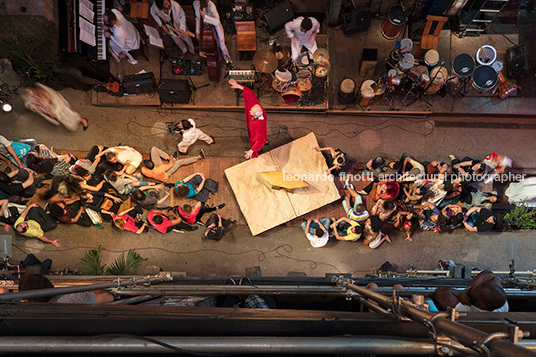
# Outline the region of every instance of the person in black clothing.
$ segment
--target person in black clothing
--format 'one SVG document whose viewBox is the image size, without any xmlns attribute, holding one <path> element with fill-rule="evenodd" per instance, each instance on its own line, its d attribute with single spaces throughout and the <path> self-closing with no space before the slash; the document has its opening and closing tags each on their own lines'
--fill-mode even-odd
<svg viewBox="0 0 536 357">
<path fill-rule="evenodd" d="M 472 207 L 466 212 L 465 217 L 463 223 L 466 229 L 473 232 L 479 232 L 488 231 L 494 228 L 497 222 L 496 218 L 491 211 L 483 207 Z"/>
</svg>

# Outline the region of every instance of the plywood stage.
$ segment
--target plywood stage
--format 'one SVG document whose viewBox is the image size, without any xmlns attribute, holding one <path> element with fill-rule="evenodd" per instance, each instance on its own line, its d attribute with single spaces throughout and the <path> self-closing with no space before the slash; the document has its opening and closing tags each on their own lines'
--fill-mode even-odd
<svg viewBox="0 0 536 357">
<path fill-rule="evenodd" d="M 321 153 L 313 149 L 319 144 L 313 132 L 299 139 L 261 155 L 257 158 L 236 165 L 225 170 L 225 174 L 230 184 L 240 208 L 248 224 L 253 235 L 256 235 L 338 200 L 340 195 L 333 181 L 322 179 L 322 174 L 327 171 L 327 166 Z M 304 179 L 309 185 L 309 187 L 288 192 L 284 190 L 274 190 L 255 174 L 266 171 L 280 171 L 294 175 L 307 175 Z"/>
</svg>

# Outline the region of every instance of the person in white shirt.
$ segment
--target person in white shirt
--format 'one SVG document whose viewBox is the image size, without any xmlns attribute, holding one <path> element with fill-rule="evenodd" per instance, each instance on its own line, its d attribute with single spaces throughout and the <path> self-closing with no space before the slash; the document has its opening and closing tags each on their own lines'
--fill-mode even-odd
<svg viewBox="0 0 536 357">
<path fill-rule="evenodd" d="M 110 44 L 112 51 L 116 54 L 119 59 L 128 58 L 130 64 L 136 65 L 137 61 L 128 52 L 139 49 L 140 45 L 140 35 L 137 29 L 116 9 L 108 10 L 104 13 L 103 18 L 104 25 L 102 27 L 104 31 L 104 36 L 110 39 Z"/>
<path fill-rule="evenodd" d="M 315 18 L 309 17 L 305 18 L 303 17 L 299 17 L 285 24 L 285 30 L 288 36 L 291 40 L 291 57 L 292 61 L 296 61 L 301 52 L 302 46 L 306 48 L 311 56 L 312 56 L 317 49 L 316 37 L 320 29 L 320 24 Z"/>
<path fill-rule="evenodd" d="M 156 22 L 162 29 L 164 33 L 170 36 L 181 51 L 183 55 L 189 52 L 195 55 L 195 49 L 191 38 L 188 34 L 188 30 L 187 26 L 185 13 L 181 6 L 174 0 L 155 0 L 150 9 L 150 13 Z M 169 29 L 168 26 L 172 27 L 175 31 Z"/>
<path fill-rule="evenodd" d="M 231 62 L 231 58 L 227 47 L 225 41 L 224 31 L 222 26 L 220 20 L 217 8 L 211 0 L 197 0 L 193 2 L 193 6 L 196 18 L 196 36 L 199 41 L 201 38 L 201 18 L 205 25 L 210 25 L 214 26 L 216 33 L 217 37 L 218 45 L 222 53 L 224 58 L 227 63 Z"/>
<path fill-rule="evenodd" d="M 186 154 L 189 147 L 198 139 L 204 141 L 209 145 L 214 143 L 214 139 L 196 127 L 196 122 L 190 118 L 186 120 L 182 120 L 178 125 L 178 127 L 182 132 L 182 140 L 178 144 L 178 151 L 181 153 Z"/>
<path fill-rule="evenodd" d="M 322 247 L 326 245 L 329 239 L 329 230 L 330 220 L 327 218 L 322 218 L 319 220 L 307 220 L 302 222 L 301 226 L 305 233 L 312 247 Z"/>
</svg>

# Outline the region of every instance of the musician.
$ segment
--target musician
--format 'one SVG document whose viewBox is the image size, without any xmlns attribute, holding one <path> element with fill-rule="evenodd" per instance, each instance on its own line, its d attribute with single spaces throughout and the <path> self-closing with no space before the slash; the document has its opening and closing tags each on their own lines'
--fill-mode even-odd
<svg viewBox="0 0 536 357">
<path fill-rule="evenodd" d="M 128 58 L 129 63 L 134 65 L 138 62 L 127 52 L 139 49 L 140 45 L 140 35 L 137 29 L 116 9 L 106 10 L 103 16 L 104 25 L 102 27 L 105 37 L 110 39 L 110 45 L 112 50 L 117 56 L 120 59 Z"/>
<path fill-rule="evenodd" d="M 194 36 L 187 30 L 186 18 L 185 13 L 181 6 L 174 0 L 155 0 L 150 9 L 150 13 L 156 22 L 162 29 L 162 30 L 166 35 L 170 36 L 181 51 L 183 55 L 189 52 L 195 56 L 194 46 L 190 36 Z"/>
<path fill-rule="evenodd" d="M 259 101 L 252 90 L 237 83 L 233 78 L 228 81 L 232 88 L 241 90 L 243 91 L 243 95 L 248 132 L 250 146 L 251 146 L 250 150 L 245 151 L 245 158 L 248 159 L 258 157 L 258 153 L 267 142 L 267 134 L 266 113 L 264 109 L 260 104 Z"/>
<path fill-rule="evenodd" d="M 320 29 L 320 24 L 314 17 L 299 17 L 285 24 L 285 30 L 288 36 L 291 40 L 291 45 L 292 61 L 296 61 L 301 52 L 302 47 L 306 48 L 311 56 L 317 49 L 316 37 Z"/>
<path fill-rule="evenodd" d="M 201 22 L 206 25 L 210 25 L 214 26 L 216 33 L 217 37 L 218 45 L 222 53 L 224 58 L 227 63 L 231 62 L 231 58 L 227 47 L 225 43 L 224 31 L 220 21 L 219 15 L 216 7 L 211 0 L 195 0 L 193 4 L 196 20 L 196 36 L 198 40 L 201 40 Z"/>
</svg>

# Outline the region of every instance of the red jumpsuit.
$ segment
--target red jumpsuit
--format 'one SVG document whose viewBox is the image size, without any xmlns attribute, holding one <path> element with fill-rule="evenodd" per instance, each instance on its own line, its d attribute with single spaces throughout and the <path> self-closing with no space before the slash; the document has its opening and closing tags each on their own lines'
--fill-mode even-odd
<svg viewBox="0 0 536 357">
<path fill-rule="evenodd" d="M 261 106 L 263 113 L 264 119 L 254 119 L 250 113 L 251 108 L 255 105 L 260 104 L 257 98 L 252 90 L 244 86 L 243 90 L 243 94 L 247 124 L 249 140 L 250 145 L 253 152 L 252 158 L 258 157 L 258 153 L 261 149 L 267 142 L 267 129 L 266 118 L 267 118 L 265 110 Z"/>
</svg>

